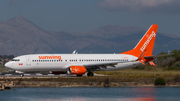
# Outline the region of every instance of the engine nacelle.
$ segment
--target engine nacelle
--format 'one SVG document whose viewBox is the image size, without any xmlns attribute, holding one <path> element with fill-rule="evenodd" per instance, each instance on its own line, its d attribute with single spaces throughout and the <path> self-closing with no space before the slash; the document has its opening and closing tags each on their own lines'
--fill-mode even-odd
<svg viewBox="0 0 180 101">
<path fill-rule="evenodd" d="M 17 71 L 16 69 L 15 73 L 23 74 L 25 72 Z"/>
<path fill-rule="evenodd" d="M 73 74 L 78 75 L 82 75 L 86 73 L 86 68 L 83 66 L 70 66 L 67 71 L 67 74 Z"/>
</svg>

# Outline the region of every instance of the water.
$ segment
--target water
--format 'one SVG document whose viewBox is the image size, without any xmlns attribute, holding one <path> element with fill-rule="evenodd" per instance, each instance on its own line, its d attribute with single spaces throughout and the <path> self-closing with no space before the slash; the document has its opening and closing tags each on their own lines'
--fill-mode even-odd
<svg viewBox="0 0 180 101">
<path fill-rule="evenodd" d="M 123 88 L 119 87 L 117 88 L 13 88 L 10 90 L 8 90 L 0 91 L 0 101 L 180 101 L 180 88 L 166 87 L 159 88 L 153 87 L 127 87 Z"/>
</svg>

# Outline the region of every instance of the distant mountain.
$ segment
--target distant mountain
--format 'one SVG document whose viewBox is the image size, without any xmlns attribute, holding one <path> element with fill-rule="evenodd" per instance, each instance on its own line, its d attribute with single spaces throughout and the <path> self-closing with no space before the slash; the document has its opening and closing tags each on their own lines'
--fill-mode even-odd
<svg viewBox="0 0 180 101">
<path fill-rule="evenodd" d="M 138 28 L 136 27 L 127 27 L 115 26 L 109 25 L 101 27 L 95 30 L 86 32 L 79 33 L 60 31 L 62 32 L 48 31 L 44 30 L 39 27 L 20 15 L 8 21 L 0 21 L 0 54 L 12 54 L 16 56 L 19 55 L 27 54 L 42 53 L 70 53 L 74 50 L 76 50 L 80 53 L 118 53 L 132 49 L 138 42 L 144 34 L 145 33 L 147 29 Z M 157 54 L 163 51 L 166 52 L 169 50 L 179 49 L 180 47 L 180 37 L 178 36 L 160 33 L 158 33 L 157 36 L 155 45 L 154 50 L 154 54 Z"/>
</svg>

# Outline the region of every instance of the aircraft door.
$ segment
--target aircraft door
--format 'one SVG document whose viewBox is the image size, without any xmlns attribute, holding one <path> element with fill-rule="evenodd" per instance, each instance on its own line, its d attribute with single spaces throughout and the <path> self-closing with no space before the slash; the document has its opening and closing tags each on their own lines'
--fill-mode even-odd
<svg viewBox="0 0 180 101">
<path fill-rule="evenodd" d="M 30 57 L 26 57 L 26 65 L 29 66 L 31 65 L 31 61 Z"/>
<path fill-rule="evenodd" d="M 78 64 L 82 64 L 83 60 L 84 59 L 78 59 Z"/>
</svg>

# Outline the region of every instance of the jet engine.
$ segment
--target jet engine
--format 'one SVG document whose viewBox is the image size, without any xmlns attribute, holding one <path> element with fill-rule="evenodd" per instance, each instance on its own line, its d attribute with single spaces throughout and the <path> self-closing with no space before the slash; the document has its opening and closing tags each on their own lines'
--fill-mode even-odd
<svg viewBox="0 0 180 101">
<path fill-rule="evenodd" d="M 67 71 L 67 74 L 74 74 L 78 76 L 81 76 L 86 73 L 86 68 L 83 66 L 70 66 Z"/>
</svg>

